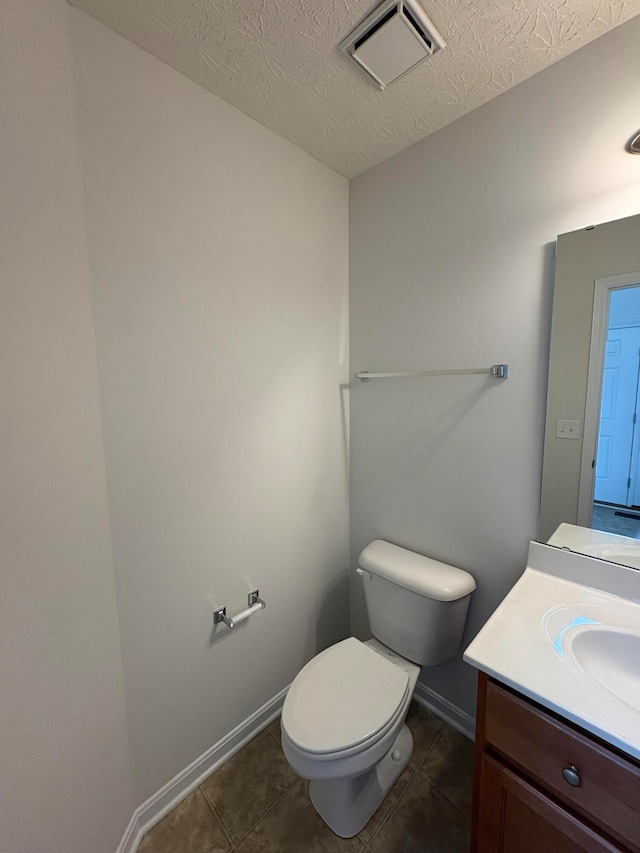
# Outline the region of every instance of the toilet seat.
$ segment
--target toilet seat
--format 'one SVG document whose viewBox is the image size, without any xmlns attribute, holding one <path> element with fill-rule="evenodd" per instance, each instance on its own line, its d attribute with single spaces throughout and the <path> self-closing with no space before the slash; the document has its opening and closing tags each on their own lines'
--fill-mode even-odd
<svg viewBox="0 0 640 853">
<path fill-rule="evenodd" d="M 285 700 L 282 716 L 282 725 L 288 739 L 306 753 L 325 759 L 336 753 L 344 755 L 358 751 L 375 743 L 389 731 L 405 708 L 407 694 L 410 690 L 410 679 L 406 671 L 355 638 L 349 638 L 331 647 L 318 655 L 303 668 L 294 681 Z"/>
</svg>

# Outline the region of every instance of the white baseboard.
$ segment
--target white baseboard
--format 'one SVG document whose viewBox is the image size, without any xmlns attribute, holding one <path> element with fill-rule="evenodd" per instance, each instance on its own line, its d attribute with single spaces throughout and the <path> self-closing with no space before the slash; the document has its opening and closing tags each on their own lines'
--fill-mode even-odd
<svg viewBox="0 0 640 853">
<path fill-rule="evenodd" d="M 425 706 L 442 719 L 471 740 L 475 740 L 475 722 L 474 718 L 422 683 L 418 682 L 414 691 L 414 697 L 416 701 Z"/>
<path fill-rule="evenodd" d="M 214 771 L 228 760 L 280 714 L 288 688 L 286 687 L 228 734 L 178 774 L 144 803 L 136 809 L 115 853 L 135 853 L 142 838 L 146 833 Z"/>
</svg>

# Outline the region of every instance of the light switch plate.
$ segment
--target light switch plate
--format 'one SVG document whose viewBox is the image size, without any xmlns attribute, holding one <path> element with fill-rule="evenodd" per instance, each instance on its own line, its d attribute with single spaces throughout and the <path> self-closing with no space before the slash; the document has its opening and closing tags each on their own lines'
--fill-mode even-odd
<svg viewBox="0 0 640 853">
<path fill-rule="evenodd" d="M 580 421 L 575 420 L 557 419 L 556 436 L 557 438 L 570 439 L 579 439 L 580 435 Z"/>
</svg>

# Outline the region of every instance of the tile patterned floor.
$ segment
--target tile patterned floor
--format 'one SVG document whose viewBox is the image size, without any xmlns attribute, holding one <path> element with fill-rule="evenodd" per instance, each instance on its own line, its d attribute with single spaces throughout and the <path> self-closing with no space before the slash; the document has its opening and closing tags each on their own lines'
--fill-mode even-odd
<svg viewBox="0 0 640 853">
<path fill-rule="evenodd" d="M 473 752 L 473 743 L 414 701 L 406 718 L 415 742 L 413 758 L 367 826 L 354 839 L 341 839 L 334 835 L 317 815 L 308 798 L 308 783 L 298 778 L 289 767 L 280 747 L 279 719 L 274 722 L 206 780 L 143 838 L 138 853 L 314 853 L 419 853 L 467 853 L 469 848 Z"/>
</svg>

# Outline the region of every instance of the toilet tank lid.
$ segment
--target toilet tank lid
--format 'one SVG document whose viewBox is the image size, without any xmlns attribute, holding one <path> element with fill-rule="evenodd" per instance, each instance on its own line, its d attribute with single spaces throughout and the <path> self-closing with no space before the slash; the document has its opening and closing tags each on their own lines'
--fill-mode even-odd
<svg viewBox="0 0 640 853">
<path fill-rule="evenodd" d="M 476 583 L 471 574 L 459 568 L 449 565 L 382 540 L 373 540 L 361 553 L 359 559 L 360 567 L 372 573 L 385 578 L 409 590 L 434 599 L 444 601 L 452 601 L 467 596 L 476 589 Z"/>
</svg>

